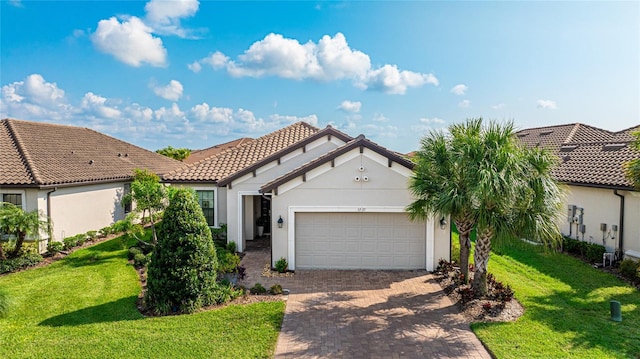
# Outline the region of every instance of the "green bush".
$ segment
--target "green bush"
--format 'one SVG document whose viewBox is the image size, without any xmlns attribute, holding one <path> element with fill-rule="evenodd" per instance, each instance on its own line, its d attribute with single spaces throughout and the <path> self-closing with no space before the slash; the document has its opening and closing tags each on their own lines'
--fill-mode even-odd
<svg viewBox="0 0 640 359">
<path fill-rule="evenodd" d="M 116 221 L 112 226 L 112 233 L 119 233 L 126 232 L 133 228 L 134 224 L 133 223 L 129 217 L 126 218 L 121 220 Z"/>
<path fill-rule="evenodd" d="M 177 188 L 171 191 L 169 198 L 169 205 L 164 214 L 163 219 L 158 226 L 158 242 L 153 251 L 153 258 L 148 267 L 146 302 L 158 313 L 163 314 L 174 312 L 190 313 L 204 306 L 212 304 L 216 301 L 215 295 L 217 283 L 217 259 L 216 252 L 206 220 L 199 206 L 195 192 L 186 188 Z"/>
<path fill-rule="evenodd" d="M 134 260 L 135 256 L 139 254 L 143 254 L 142 250 L 138 247 L 130 247 L 128 251 L 128 259 L 130 260 Z"/>
<path fill-rule="evenodd" d="M 104 237 L 108 236 L 113 233 L 113 228 L 110 226 L 106 226 L 99 230 L 98 232 L 100 236 Z"/>
<path fill-rule="evenodd" d="M 264 294 L 268 291 L 259 283 L 255 283 L 255 284 L 250 290 L 251 293 L 254 294 Z"/>
<path fill-rule="evenodd" d="M 42 256 L 36 253 L 27 252 L 18 257 L 4 260 L 0 261 L 0 274 L 12 272 L 35 265 L 39 263 L 43 260 Z"/>
<path fill-rule="evenodd" d="M 9 308 L 9 295 L 5 289 L 4 288 L 0 288 L 0 318 L 4 318 L 8 314 Z"/>
<path fill-rule="evenodd" d="M 232 242 L 227 243 L 226 248 L 229 252 L 234 253 L 236 252 L 237 246 L 236 242 L 230 241 Z"/>
<path fill-rule="evenodd" d="M 218 243 L 224 246 L 226 242 L 227 234 L 227 225 L 223 223 L 219 223 L 219 227 L 217 228 L 212 228 L 211 231 L 213 240 L 218 244 Z"/>
<path fill-rule="evenodd" d="M 56 241 L 52 241 L 54 242 L 50 242 L 47 246 L 47 251 L 51 254 L 55 254 L 63 250 L 64 248 L 64 243 Z"/>
<path fill-rule="evenodd" d="M 280 284 L 276 284 L 272 286 L 271 287 L 269 291 L 271 294 L 276 295 L 283 294 L 283 290 L 281 285 Z"/>
<path fill-rule="evenodd" d="M 606 251 L 605 247 L 601 245 L 587 242 L 567 237 L 563 237 L 563 248 L 565 252 L 573 254 L 584 257 L 588 261 L 592 263 L 602 261 L 603 255 Z"/>
<path fill-rule="evenodd" d="M 141 268 L 146 266 L 150 263 L 151 253 L 147 256 L 140 252 L 140 253 L 135 254 L 133 258 L 135 268 Z"/>
<path fill-rule="evenodd" d="M 245 291 L 241 288 L 236 288 L 228 282 L 221 282 L 216 285 L 213 292 L 212 296 L 214 303 L 219 304 L 228 302 L 234 299 L 243 295 Z"/>
<path fill-rule="evenodd" d="M 277 262 L 276 260 L 275 266 L 276 270 L 280 273 L 284 273 L 287 270 L 288 266 L 287 260 L 283 257 L 281 257 Z"/>
<path fill-rule="evenodd" d="M 235 272 L 240 263 L 241 260 L 238 254 L 234 253 L 222 248 L 217 248 L 216 253 L 217 251 L 218 265 L 218 271 L 221 273 L 231 273 Z"/>
<path fill-rule="evenodd" d="M 602 245 L 591 243 L 583 242 L 581 243 L 585 243 L 584 255 L 589 262 L 592 263 L 598 262 L 602 262 L 603 258 L 603 254 L 606 252 L 606 248 Z"/>
<path fill-rule="evenodd" d="M 86 238 L 89 240 L 95 240 L 97 237 L 97 231 L 93 230 L 91 231 L 86 232 Z"/>
<path fill-rule="evenodd" d="M 640 281 L 640 262 L 637 262 L 631 259 L 624 259 L 620 264 L 620 274 L 625 277 L 633 281 Z"/>
</svg>

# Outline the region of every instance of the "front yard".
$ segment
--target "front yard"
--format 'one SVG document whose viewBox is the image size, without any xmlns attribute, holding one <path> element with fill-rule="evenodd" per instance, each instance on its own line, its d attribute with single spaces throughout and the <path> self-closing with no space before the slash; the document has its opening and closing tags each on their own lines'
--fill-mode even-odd
<svg viewBox="0 0 640 359">
<path fill-rule="evenodd" d="M 525 243 L 518 243 L 498 249 L 499 254 L 492 254 L 488 269 L 500 280 L 514 288 L 516 298 L 525 308 L 524 315 L 515 322 L 503 323 L 474 323 L 471 328 L 497 358 L 554 358 L 563 357 L 586 358 L 640 358 L 640 293 L 614 276 L 595 269 L 573 257 L 555 253 L 546 253 L 539 248 Z M 622 322 L 610 321 L 610 299 L 622 302 Z"/>
<path fill-rule="evenodd" d="M 0 288 L 9 294 L 9 314 L 0 320 L 0 358 L 180 358 L 195 357 L 218 358 L 269 358 L 274 350 L 285 307 L 284 302 L 264 302 L 244 306 L 234 305 L 189 315 L 145 318 L 136 309 L 136 301 L 141 289 L 137 272 L 127 261 L 127 248 L 133 244 L 120 237 L 73 253 L 67 257 L 48 266 L 0 277 Z"/>
</svg>

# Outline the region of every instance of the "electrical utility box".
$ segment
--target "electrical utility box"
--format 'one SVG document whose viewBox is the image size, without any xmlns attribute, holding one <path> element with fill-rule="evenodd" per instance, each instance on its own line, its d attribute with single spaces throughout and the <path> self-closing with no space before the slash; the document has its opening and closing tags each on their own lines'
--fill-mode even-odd
<svg viewBox="0 0 640 359">
<path fill-rule="evenodd" d="M 568 205 L 567 221 L 570 223 L 574 221 L 574 217 L 576 216 L 576 206 L 574 205 Z"/>
</svg>

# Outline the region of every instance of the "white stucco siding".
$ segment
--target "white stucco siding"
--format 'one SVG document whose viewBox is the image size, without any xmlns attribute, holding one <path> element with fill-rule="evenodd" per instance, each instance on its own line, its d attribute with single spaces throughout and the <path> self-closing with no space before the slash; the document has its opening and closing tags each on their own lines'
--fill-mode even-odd
<svg viewBox="0 0 640 359">
<path fill-rule="evenodd" d="M 98 230 L 113 223 L 118 220 L 123 219 L 125 215 L 121 202 L 124 191 L 124 183 L 104 184 L 59 188 L 50 195 L 51 205 L 51 218 L 53 225 L 53 236 L 55 241 L 60 241 L 67 237 L 93 230 Z M 40 194 L 46 195 L 47 190 L 41 190 Z M 46 212 L 46 205 L 42 212 Z"/>
<path fill-rule="evenodd" d="M 576 186 L 568 186 L 567 197 L 564 209 L 566 214 L 568 205 L 574 205 L 584 209 L 583 220 L 585 227 L 584 238 L 573 223 L 571 230 L 565 213 L 561 220 L 561 229 L 564 235 L 571 233 L 571 238 L 576 238 L 576 230 L 579 239 L 605 246 L 608 252 L 614 252 L 618 246 L 619 234 L 611 231 L 612 225 L 619 225 L 620 217 L 620 198 L 614 194 L 614 190 Z M 618 193 L 625 196 L 624 249 L 640 252 L 640 198 L 638 192 L 624 191 L 618 191 Z M 608 226 L 603 239 L 603 233 L 600 229 L 600 223 L 604 223 Z"/>
<path fill-rule="evenodd" d="M 300 178 L 292 180 L 278 189 L 278 195 L 273 196 L 272 205 L 272 223 L 275 227 L 272 234 L 272 257 L 274 261 L 282 257 L 288 258 L 289 262 L 296 259 L 291 257 L 295 251 L 291 251 L 289 235 L 295 232 L 295 228 L 290 227 L 295 218 L 295 211 L 336 212 L 344 211 L 357 212 L 403 213 L 405 207 L 413 201 L 408 185 L 408 177 L 411 171 L 394 162 L 390 169 L 385 161 L 379 161 L 381 156 L 367 149 L 362 154 L 356 149 L 334 160 L 335 168 L 329 163 L 317 169 L 315 175 L 308 172 L 306 182 Z M 426 230 L 427 267 L 432 267 L 439 258 L 449 258 L 449 230 L 442 230 L 431 221 L 425 224 Z M 275 221 L 281 215 L 285 222 L 283 228 L 277 228 Z M 364 176 L 368 178 L 367 182 L 362 181 Z M 355 181 L 355 177 L 359 177 L 360 181 Z M 431 241 L 431 245 L 427 242 L 428 237 Z"/>
<path fill-rule="evenodd" d="M 260 195 L 259 190 L 261 186 L 322 155 L 336 148 L 344 143 L 334 136 L 330 142 L 326 136 L 312 142 L 306 146 L 307 150 L 298 149 L 282 157 L 279 165 L 276 160 L 266 164 L 255 171 L 255 177 L 250 173 L 235 180 L 231 184 L 231 186 L 226 188 L 226 222 L 228 226 L 228 241 L 233 241 L 238 243 L 238 251 L 244 250 L 245 245 L 244 241 L 253 238 L 253 231 L 247 231 L 244 227 L 252 226 L 255 221 L 249 222 L 240 217 L 241 213 L 245 213 L 245 209 L 239 210 L 239 204 L 249 204 L 243 199 L 239 199 L 239 196 L 255 196 Z M 241 232 L 244 238 L 239 238 Z M 223 207 L 219 207 L 221 212 Z"/>
</svg>

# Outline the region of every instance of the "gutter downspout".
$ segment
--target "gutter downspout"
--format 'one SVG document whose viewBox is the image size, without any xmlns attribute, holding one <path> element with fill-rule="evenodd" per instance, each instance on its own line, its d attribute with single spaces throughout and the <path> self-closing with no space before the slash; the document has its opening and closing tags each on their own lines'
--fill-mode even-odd
<svg viewBox="0 0 640 359">
<path fill-rule="evenodd" d="M 620 256 L 619 258 L 621 261 L 624 254 L 624 222 L 625 196 L 620 194 L 619 194 L 617 189 L 614 190 L 614 195 L 620 197 L 620 208 L 619 231 L 619 235 L 618 233 L 619 239 L 619 246 Z"/>
<path fill-rule="evenodd" d="M 48 233 L 48 237 L 49 235 L 48 241 L 48 245 L 52 243 L 53 237 L 53 230 L 51 218 L 51 194 L 56 191 L 57 191 L 57 187 L 54 187 L 51 191 L 47 192 L 47 211 Z"/>
</svg>

